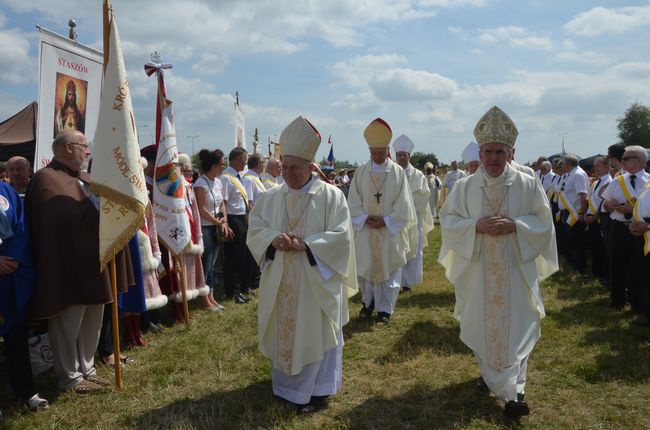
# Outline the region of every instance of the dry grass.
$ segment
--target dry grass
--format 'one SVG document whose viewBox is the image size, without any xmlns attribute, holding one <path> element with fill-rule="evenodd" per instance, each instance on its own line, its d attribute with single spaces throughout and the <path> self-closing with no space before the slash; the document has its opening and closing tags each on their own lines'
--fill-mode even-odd
<svg viewBox="0 0 650 430">
<path fill-rule="evenodd" d="M 53 401 L 48 412 L 32 415 L 14 406 L 8 388 L 0 389 L 0 401 L 5 412 L 5 427 L 12 429 L 98 428 L 189 429 L 273 428 L 284 429 L 341 428 L 367 429 L 422 428 L 650 428 L 650 356 L 649 329 L 630 325 L 634 318 L 628 311 L 609 311 L 604 288 L 593 280 L 570 273 L 558 273 L 543 286 L 548 316 L 543 322 L 542 338 L 532 354 L 529 366 L 527 396 L 533 414 L 514 424 L 502 418 L 502 404 L 474 388 L 472 381 L 479 373 L 472 354 L 458 339 L 458 327 L 452 316 L 454 293 L 436 262 L 440 232 L 435 230 L 425 255 L 426 284 L 400 296 L 396 313 L 387 328 L 353 318 L 345 330 L 344 367 L 344 388 L 331 400 L 329 410 L 301 418 L 272 398 L 269 364 L 257 351 L 255 305 L 237 306 L 228 303 L 225 317 L 194 309 L 192 329 L 176 326 L 159 335 L 148 336 L 149 346 L 129 352 L 138 362 L 125 370 L 125 389 L 81 399 L 69 393 L 57 394 L 52 374 L 37 380 L 40 391 Z M 360 306 L 358 296 L 351 307 L 354 316 Z M 110 377 L 108 369 L 100 369 L 100 375 Z"/>
</svg>

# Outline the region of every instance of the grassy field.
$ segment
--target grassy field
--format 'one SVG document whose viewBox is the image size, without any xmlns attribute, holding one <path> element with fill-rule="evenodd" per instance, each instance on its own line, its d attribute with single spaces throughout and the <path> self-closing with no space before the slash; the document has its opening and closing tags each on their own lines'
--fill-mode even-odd
<svg viewBox="0 0 650 430">
<path fill-rule="evenodd" d="M 360 297 L 353 298 L 351 323 L 345 328 L 344 383 L 342 391 L 331 399 L 329 409 L 303 418 L 272 398 L 269 362 L 256 351 L 256 306 L 227 304 L 225 316 L 194 309 L 191 330 L 178 325 L 160 335 L 148 335 L 149 346 L 127 352 L 137 361 L 126 368 L 123 388 L 84 398 L 68 393 L 58 393 L 51 373 L 37 380 L 38 388 L 53 404 L 45 413 L 31 414 L 15 406 L 7 386 L 0 389 L 0 403 L 5 414 L 4 427 L 11 429 L 73 429 L 80 428 L 205 429 L 264 428 L 295 429 L 336 428 L 373 429 L 487 428 L 594 429 L 625 428 L 633 429 L 650 428 L 650 329 L 632 325 L 635 319 L 629 311 L 610 311 L 605 288 L 594 280 L 567 272 L 560 272 L 542 285 L 548 317 L 543 320 L 542 336 L 529 361 L 526 397 L 532 412 L 517 424 L 502 418 L 503 404 L 472 386 L 479 372 L 471 352 L 458 340 L 458 325 L 453 318 L 454 292 L 436 261 L 440 237 L 436 228 L 425 254 L 425 284 L 400 297 L 390 326 L 379 326 L 357 319 Z M 100 376 L 113 377 L 107 368 L 99 368 Z"/>
</svg>

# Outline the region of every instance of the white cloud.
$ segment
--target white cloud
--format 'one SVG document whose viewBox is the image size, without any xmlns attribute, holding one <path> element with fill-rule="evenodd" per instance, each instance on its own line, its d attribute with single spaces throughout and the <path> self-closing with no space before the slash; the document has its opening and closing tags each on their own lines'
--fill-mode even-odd
<svg viewBox="0 0 650 430">
<path fill-rule="evenodd" d="M 221 71 L 227 67 L 229 63 L 228 59 L 225 55 L 205 53 L 206 54 L 202 54 L 199 62 L 192 65 L 192 70 L 200 74 L 205 75 L 210 75 L 215 74 Z"/>
<path fill-rule="evenodd" d="M 636 6 L 634 7 L 613 8 L 595 7 L 588 11 L 579 14 L 568 22 L 564 27 L 568 31 L 576 34 L 580 36 L 591 37 L 603 34 L 619 34 L 635 30 L 637 28 L 650 25 L 650 6 Z"/>
<path fill-rule="evenodd" d="M 15 29 L 0 30 L 0 64 L 3 64 L 0 68 L 0 80 L 12 84 L 20 84 L 35 81 L 35 73 L 31 73 L 35 69 L 35 59 L 29 56 L 30 42 L 29 44 L 28 36 Z"/>
<path fill-rule="evenodd" d="M 478 42 L 484 45 L 493 45 L 499 43 L 505 43 L 512 47 L 523 48 L 537 50 L 549 51 L 553 49 L 553 44 L 550 38 L 543 36 L 530 35 L 525 28 L 514 26 L 502 26 L 502 27 L 483 29 L 479 30 Z"/>
</svg>

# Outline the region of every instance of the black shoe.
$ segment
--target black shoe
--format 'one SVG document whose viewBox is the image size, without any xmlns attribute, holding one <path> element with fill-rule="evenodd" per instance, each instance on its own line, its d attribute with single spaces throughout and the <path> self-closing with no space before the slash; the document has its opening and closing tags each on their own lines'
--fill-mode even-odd
<svg viewBox="0 0 650 430">
<path fill-rule="evenodd" d="M 367 319 L 371 318 L 372 314 L 374 310 L 374 301 L 369 307 L 365 307 L 365 305 L 363 305 L 363 306 L 359 313 L 359 317 Z"/>
<path fill-rule="evenodd" d="M 376 323 L 379 324 L 385 325 L 389 324 L 390 314 L 383 312 L 378 312 L 377 315 L 376 319 Z"/>
<path fill-rule="evenodd" d="M 505 406 L 504 415 L 508 418 L 513 419 L 517 419 L 525 415 L 529 415 L 530 411 L 528 406 L 526 402 L 520 401 L 508 401 Z"/>
<path fill-rule="evenodd" d="M 411 291 L 412 289 L 411 287 L 407 286 L 402 286 L 401 289 L 402 292 L 406 293 Z"/>
<path fill-rule="evenodd" d="M 248 299 L 241 294 L 236 294 L 233 299 L 235 304 L 246 304 L 250 301 Z"/>
<path fill-rule="evenodd" d="M 480 391 L 485 392 L 489 392 L 489 388 L 482 377 L 478 377 L 474 382 L 475 385 Z"/>
<path fill-rule="evenodd" d="M 517 393 L 517 401 L 520 402 L 525 402 L 525 394 L 523 393 Z"/>
<path fill-rule="evenodd" d="M 313 413 L 317 411 L 317 409 L 314 405 L 310 404 L 302 405 L 296 404 L 296 411 L 298 415 L 307 415 Z"/>
</svg>

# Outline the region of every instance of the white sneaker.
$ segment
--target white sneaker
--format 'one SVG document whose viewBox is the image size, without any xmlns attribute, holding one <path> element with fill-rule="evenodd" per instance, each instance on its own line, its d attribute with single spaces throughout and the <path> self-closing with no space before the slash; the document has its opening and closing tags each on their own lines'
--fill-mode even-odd
<svg viewBox="0 0 650 430">
<path fill-rule="evenodd" d="M 24 403 L 25 405 L 30 411 L 35 412 L 42 410 L 49 409 L 49 402 L 45 399 L 41 398 L 37 393 Z"/>
</svg>

